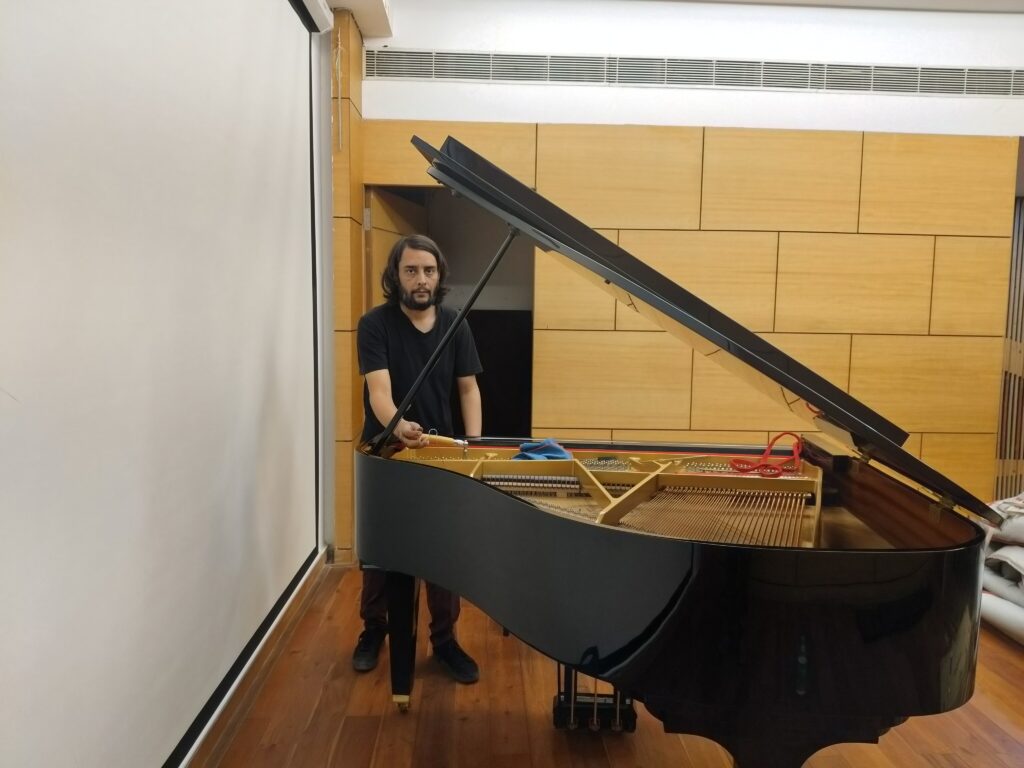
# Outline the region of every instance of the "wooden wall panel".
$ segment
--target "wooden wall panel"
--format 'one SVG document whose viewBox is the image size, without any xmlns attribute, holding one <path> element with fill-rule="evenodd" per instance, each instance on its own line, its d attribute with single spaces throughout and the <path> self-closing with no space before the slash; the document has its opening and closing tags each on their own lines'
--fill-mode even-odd
<svg viewBox="0 0 1024 768">
<path fill-rule="evenodd" d="M 333 234 L 333 280 L 334 330 L 354 330 L 364 310 L 363 275 L 363 230 L 360 224 L 349 218 L 334 219 Z"/>
<path fill-rule="evenodd" d="M 540 331 L 534 333 L 533 413 L 532 422 L 537 425 L 557 425 L 576 428 L 654 428 L 685 429 L 689 427 L 690 384 L 692 351 L 680 345 L 666 334 L 607 331 Z"/>
<path fill-rule="evenodd" d="M 348 217 L 363 222 L 363 200 L 362 147 L 363 120 L 349 99 L 333 100 L 332 131 L 333 163 L 332 174 L 333 204 L 333 216 L 338 217 Z"/>
<path fill-rule="evenodd" d="M 693 430 L 651 430 L 617 429 L 613 431 L 613 439 L 619 441 L 647 443 L 694 444 L 713 444 L 754 445 L 765 446 L 768 440 L 768 433 L 763 431 Z"/>
<path fill-rule="evenodd" d="M 359 376 L 355 332 L 347 331 L 334 331 L 334 367 L 335 439 L 351 441 L 358 438 L 357 430 L 361 429 L 362 403 L 362 380 Z"/>
<path fill-rule="evenodd" d="M 994 495 L 997 439 L 995 434 L 926 434 L 922 437 L 921 457 L 923 461 L 949 477 L 982 500 L 991 501 Z"/>
<path fill-rule="evenodd" d="M 402 235 L 418 233 L 423 235 L 428 230 L 426 207 L 381 189 L 374 188 L 367 194 L 371 226 L 376 229 L 383 230 Z"/>
<path fill-rule="evenodd" d="M 409 141 L 416 134 L 437 148 L 449 134 L 479 153 L 528 186 L 533 187 L 535 183 L 536 153 L 536 126 L 532 124 L 519 124 L 384 120 L 366 120 L 364 124 L 364 180 L 367 185 L 433 186 L 437 183 L 426 172 L 428 163 Z"/>
<path fill-rule="evenodd" d="M 564 257 L 538 249 L 534 250 L 534 301 L 533 324 L 536 329 L 612 330 L 615 326 L 616 302 L 612 296 L 577 274 L 563 263 Z M 617 242 L 618 234 L 617 230 L 599 230 L 601 234 L 613 242 Z"/>
<path fill-rule="evenodd" d="M 856 232 L 862 138 L 860 133 L 842 132 L 706 128 L 705 139 L 701 229 Z"/>
<path fill-rule="evenodd" d="M 362 94 L 361 85 L 363 74 L 363 50 L 362 37 L 357 24 L 350 11 L 340 10 L 335 12 L 335 25 L 332 35 L 332 97 L 350 99 L 361 114 L 362 108 L 361 98 Z"/>
<path fill-rule="evenodd" d="M 368 289 L 368 307 L 376 306 L 384 301 L 380 279 L 391 249 L 401 236 L 416 233 L 424 233 L 427 228 L 427 217 L 426 208 L 389 192 L 375 188 L 369 190 L 367 194 L 368 205 L 372 226 L 366 237 L 366 259 L 367 271 L 365 282 Z"/>
<path fill-rule="evenodd" d="M 348 559 L 340 558 L 347 562 L 352 562 L 352 551 L 354 547 L 354 534 L 353 457 L 354 443 L 350 441 L 335 441 L 335 476 L 336 480 L 334 512 L 335 526 L 335 549 L 348 553 Z"/>
<path fill-rule="evenodd" d="M 796 414 L 710 359 L 696 354 L 694 362 L 692 428 L 702 430 L 725 430 L 806 431 L 814 428 L 812 424 L 803 414 Z M 840 388 L 846 390 L 849 378 L 850 337 L 845 335 L 817 334 L 760 334 L 766 339 Z"/>
<path fill-rule="evenodd" d="M 352 467 L 352 440 L 358 437 L 362 424 L 361 388 L 356 361 L 354 330 L 368 298 L 365 289 L 365 254 L 362 222 L 364 217 L 362 122 L 361 111 L 362 37 L 350 11 L 335 11 L 335 27 L 331 36 L 332 56 L 331 101 L 333 220 L 334 386 L 335 491 L 334 504 L 334 533 L 335 563 L 353 562 Z"/>
<path fill-rule="evenodd" d="M 400 234 L 374 228 L 367 233 L 368 263 L 369 274 L 365 277 L 370 290 L 369 307 L 377 306 L 384 301 L 380 278 L 386 265 L 386 261 L 392 247 L 400 238 Z"/>
<path fill-rule="evenodd" d="M 997 426 L 1002 355 L 1002 339 L 977 337 L 853 336 L 850 393 L 907 431 L 922 432 L 959 432 L 994 433 Z"/>
<path fill-rule="evenodd" d="M 902 233 L 994 236 L 1009 236 L 1012 224 L 1012 207 L 1015 187 L 1017 138 L 869 133 L 865 135 L 860 231 Z"/>
<path fill-rule="evenodd" d="M 882 333 L 927 334 L 931 296 L 934 237 L 906 236 L 782 233 L 779 242 L 778 301 L 775 330 L 794 332 Z"/>
<path fill-rule="evenodd" d="M 702 130 L 697 128 L 641 126 L 539 125 L 537 135 L 537 190 L 591 227 L 670 229 L 697 229 L 699 221 Z"/>
<path fill-rule="evenodd" d="M 936 240 L 935 268 L 930 330 L 931 334 L 1003 336 L 1005 330 L 1009 281 L 1011 240 L 1007 238 L 982 238 L 940 237 Z"/>
<path fill-rule="evenodd" d="M 532 425 L 531 432 L 532 436 L 537 439 L 554 438 L 560 440 L 597 440 L 610 441 L 612 437 L 612 429 L 581 429 L 550 426 Z"/>
<path fill-rule="evenodd" d="M 717 309 L 754 331 L 772 331 L 775 306 L 776 257 L 778 238 L 777 233 L 678 231 L 623 231 L 620 236 L 620 246 Z M 620 330 L 656 330 L 651 323 L 623 304 L 616 303 L 616 328 Z"/>
<path fill-rule="evenodd" d="M 909 433 L 909 435 L 903 446 L 903 449 L 912 455 L 920 458 L 921 456 L 922 433 Z"/>
</svg>

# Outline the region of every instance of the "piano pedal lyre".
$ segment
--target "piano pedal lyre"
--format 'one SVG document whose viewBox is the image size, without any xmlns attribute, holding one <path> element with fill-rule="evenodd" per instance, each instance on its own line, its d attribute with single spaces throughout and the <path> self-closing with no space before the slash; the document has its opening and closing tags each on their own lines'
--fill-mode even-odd
<svg viewBox="0 0 1024 768">
<path fill-rule="evenodd" d="M 608 693 L 599 693 L 596 689 L 596 679 L 593 693 L 579 692 L 579 674 L 576 670 L 556 663 L 557 686 L 558 690 L 553 700 L 553 724 L 556 729 L 577 730 L 585 719 L 589 731 L 596 732 L 608 729 L 614 732 L 634 732 L 636 725 L 636 714 L 632 699 L 622 694 L 617 688 Z"/>
</svg>

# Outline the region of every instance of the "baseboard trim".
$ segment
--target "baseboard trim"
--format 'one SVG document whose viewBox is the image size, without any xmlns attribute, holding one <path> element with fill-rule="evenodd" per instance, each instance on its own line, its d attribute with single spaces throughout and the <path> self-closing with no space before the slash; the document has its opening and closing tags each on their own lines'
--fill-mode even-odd
<svg viewBox="0 0 1024 768">
<path fill-rule="evenodd" d="M 219 710 L 215 712 L 206 729 L 198 738 L 191 756 L 187 756 L 181 765 L 191 768 L 211 768 L 219 764 L 267 676 L 270 669 L 309 603 L 326 571 L 327 547 L 319 553 L 275 622 L 253 654 L 249 662 L 239 675 L 235 684 L 225 697 Z"/>
</svg>

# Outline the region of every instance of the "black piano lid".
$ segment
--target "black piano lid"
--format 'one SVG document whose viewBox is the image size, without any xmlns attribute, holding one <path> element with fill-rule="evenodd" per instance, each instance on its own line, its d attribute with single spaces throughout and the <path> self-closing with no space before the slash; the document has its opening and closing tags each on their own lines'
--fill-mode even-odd
<svg viewBox="0 0 1024 768">
<path fill-rule="evenodd" d="M 411 141 L 431 164 L 427 172 L 439 182 L 481 206 L 538 243 L 543 249 L 556 252 L 569 259 L 569 265 L 627 305 L 632 305 L 646 317 L 731 370 L 821 431 L 844 442 L 848 447 L 887 466 L 935 494 L 940 501 L 957 505 L 999 526 L 1003 518 L 975 496 L 900 447 L 909 435 L 895 424 L 605 238 L 449 135 L 439 151 L 415 135 Z"/>
</svg>

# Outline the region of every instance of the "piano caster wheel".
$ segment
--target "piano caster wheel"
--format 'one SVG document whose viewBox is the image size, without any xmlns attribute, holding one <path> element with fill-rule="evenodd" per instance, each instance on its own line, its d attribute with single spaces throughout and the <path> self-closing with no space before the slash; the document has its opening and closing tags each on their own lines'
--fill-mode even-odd
<svg viewBox="0 0 1024 768">
<path fill-rule="evenodd" d="M 397 705 L 398 711 L 403 714 L 407 713 L 409 710 L 409 706 L 410 706 L 408 702 L 399 702 Z"/>
<path fill-rule="evenodd" d="M 392 697 L 394 702 L 397 706 L 399 712 L 403 714 L 408 712 L 410 705 L 410 695 L 403 695 L 397 694 Z"/>
</svg>

